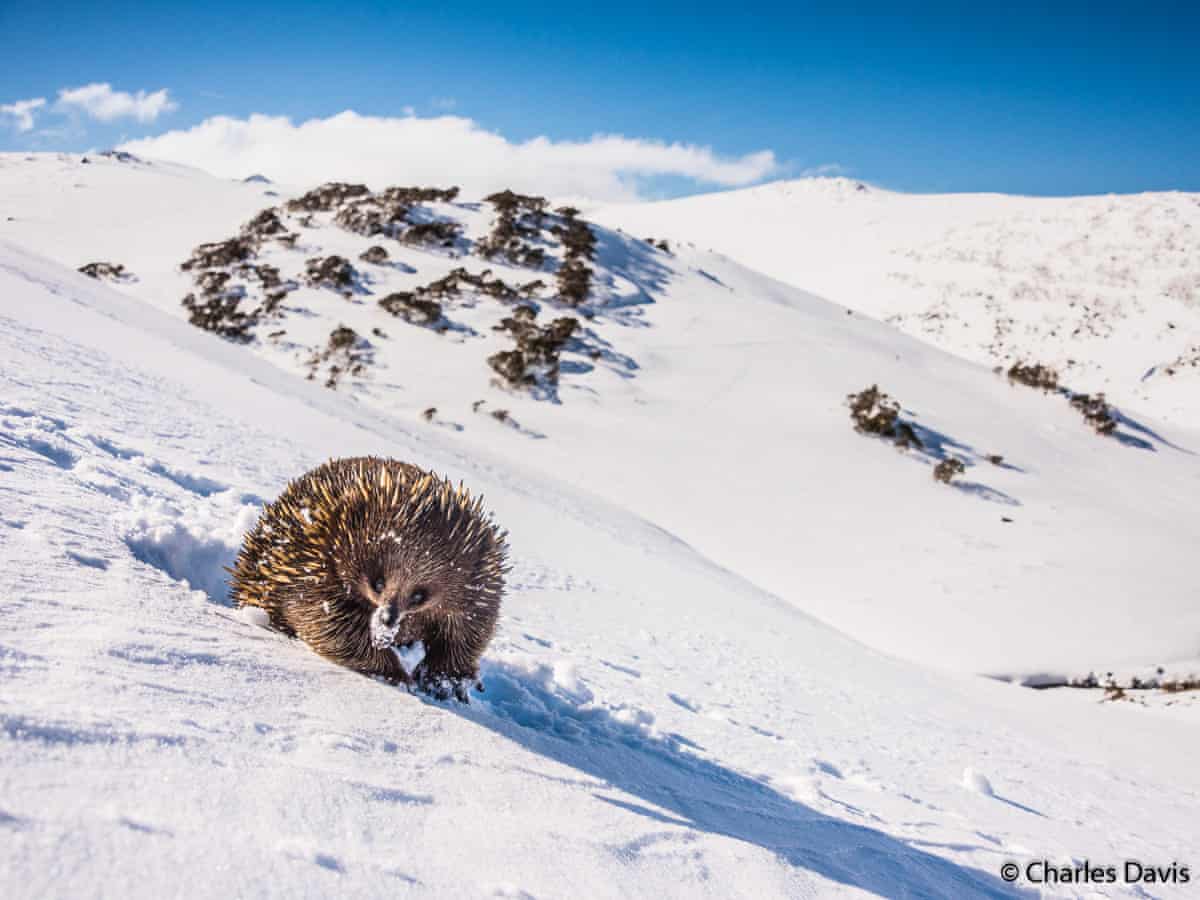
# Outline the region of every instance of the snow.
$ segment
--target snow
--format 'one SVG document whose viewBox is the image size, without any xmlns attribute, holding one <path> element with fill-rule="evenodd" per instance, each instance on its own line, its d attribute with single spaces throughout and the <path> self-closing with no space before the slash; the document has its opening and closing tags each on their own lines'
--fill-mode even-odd
<svg viewBox="0 0 1200 900">
<path fill-rule="evenodd" d="M 1200 242 L 1200 195 L 1179 192 L 1058 198 L 1041 198 L 988 194 L 916 195 L 893 192 L 847 178 L 806 178 L 664 202 L 584 209 L 587 216 L 636 236 L 684 242 L 723 253 L 755 269 L 897 326 L 902 330 L 989 367 L 1021 361 L 1051 364 L 1071 388 L 1086 392 L 1105 391 L 1119 402 L 1183 425 L 1200 428 Z"/>
<path fill-rule="evenodd" d="M 589 896 L 1012 896 L 997 873 L 1005 860 L 1188 862 L 1194 844 L 1196 703 L 1105 703 L 1097 690 L 1031 690 L 1016 683 L 1032 674 L 1195 669 L 1200 631 L 1190 560 L 1196 541 L 1197 432 L 1127 406 L 1120 432 L 1146 446 L 1094 435 L 1061 398 L 1007 385 L 989 371 L 703 250 L 654 251 L 600 229 L 599 302 L 588 338 L 609 357 L 567 352 L 556 404 L 501 391 L 487 383 L 500 305 L 478 296 L 448 310 L 477 335 L 436 335 L 340 297 L 301 287 L 283 327 L 327 334 L 343 315 L 390 330 L 368 375 L 334 391 L 305 379 L 300 350 L 235 345 L 189 326 L 178 303 L 191 281 L 176 268 L 196 243 L 227 237 L 268 202 L 251 186 L 154 163 L 3 156 L 0 193 L 13 219 L 0 234 L 0 678 L 0 878 L 20 896 L 57 895 L 68 878 L 79 894 L 245 896 L 563 896 L 586 886 Z M 393 455 L 466 483 L 509 532 L 514 564 L 497 634 L 470 706 L 438 702 L 336 667 L 228 605 L 225 566 L 260 508 L 297 475 L 335 455 Z M 852 431 L 844 396 L 876 382 L 900 401 L 928 449 L 906 452 Z M 370 291 L 396 290 L 478 261 L 403 247 Z M 315 249 L 273 261 L 295 273 L 308 256 L 339 252 L 354 260 L 366 241 L 321 223 L 303 236 Z M 124 263 L 139 280 L 108 285 L 70 271 L 95 257 Z M 929 477 L 939 451 L 969 462 L 957 489 Z M 468 199 L 453 214 L 477 235 L 488 217 Z M 520 430 L 470 408 L 507 409 Z M 422 420 L 428 405 L 460 431 Z"/>
<path fill-rule="evenodd" d="M 967 790 L 984 796 L 991 797 L 995 796 L 995 792 L 990 782 L 987 777 L 968 766 L 963 772 L 962 781 L 963 787 Z"/>
</svg>

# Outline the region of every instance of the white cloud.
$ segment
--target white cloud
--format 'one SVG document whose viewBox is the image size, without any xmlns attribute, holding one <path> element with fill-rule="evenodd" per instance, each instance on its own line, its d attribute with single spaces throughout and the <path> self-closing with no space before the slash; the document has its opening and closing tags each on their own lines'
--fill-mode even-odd
<svg viewBox="0 0 1200 900">
<path fill-rule="evenodd" d="M 7 105 L 0 105 L 0 115 L 12 118 L 15 129 L 19 132 L 29 132 L 34 126 L 34 111 L 44 106 L 46 102 L 45 98 L 33 98 L 24 100 L 19 100 Z"/>
<path fill-rule="evenodd" d="M 837 163 L 827 163 L 805 169 L 800 172 L 800 177 L 826 177 L 845 176 L 850 174 L 850 170 L 843 166 Z"/>
<path fill-rule="evenodd" d="M 167 88 L 149 93 L 140 89 L 135 95 L 122 91 L 114 91 L 110 83 L 93 83 L 76 88 L 64 88 L 59 90 L 56 108 L 62 111 L 79 111 L 96 120 L 107 122 L 122 118 L 133 118 L 140 122 L 153 122 L 162 114 L 174 111 L 179 106 L 169 98 Z"/>
<path fill-rule="evenodd" d="M 193 127 L 125 143 L 121 148 L 140 155 L 187 163 L 230 178 L 261 171 L 277 181 L 302 187 L 328 180 L 357 180 L 378 187 L 394 183 L 459 185 L 466 193 L 477 194 L 506 187 L 553 196 L 574 196 L 612 200 L 635 199 L 637 177 L 676 176 L 719 186 L 739 186 L 760 180 L 779 170 L 773 152 L 762 151 L 737 157 L 722 157 L 705 147 L 602 134 L 583 142 L 555 141 L 542 137 L 516 144 L 468 119 L 456 116 L 386 118 L 363 116 L 348 110 L 335 116 L 294 124 L 287 118 L 253 114 L 247 119 L 213 117 Z"/>
</svg>

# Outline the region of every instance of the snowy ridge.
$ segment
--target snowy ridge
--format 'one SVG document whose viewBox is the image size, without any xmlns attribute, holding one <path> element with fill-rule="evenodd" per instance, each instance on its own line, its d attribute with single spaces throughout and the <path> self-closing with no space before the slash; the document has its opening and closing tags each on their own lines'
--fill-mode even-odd
<svg viewBox="0 0 1200 900">
<path fill-rule="evenodd" d="M 673 201 L 588 210 L 597 221 L 643 236 L 689 242 L 721 252 L 749 266 L 888 322 L 933 344 L 989 366 L 1036 361 L 1056 367 L 1065 383 L 1079 391 L 1104 391 L 1118 401 L 1182 425 L 1200 429 L 1195 397 L 1200 381 L 1200 195 L 1179 193 L 1063 198 L 1035 198 L 992 194 L 906 195 L 844 178 L 810 178 Z"/>
</svg>

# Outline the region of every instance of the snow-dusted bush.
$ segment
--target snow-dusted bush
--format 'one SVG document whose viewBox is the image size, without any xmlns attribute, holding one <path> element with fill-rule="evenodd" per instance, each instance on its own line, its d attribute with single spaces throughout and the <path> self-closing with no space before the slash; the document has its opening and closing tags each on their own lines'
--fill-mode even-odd
<svg viewBox="0 0 1200 900">
<path fill-rule="evenodd" d="M 911 447 L 921 448 L 923 445 L 912 426 L 899 418 L 900 405 L 875 384 L 857 393 L 848 395 L 847 402 L 855 429 L 861 433 L 890 439 L 898 446 L 904 449 Z"/>
<path fill-rule="evenodd" d="M 345 293 L 353 288 L 359 275 L 350 262 L 343 257 L 335 255 L 325 257 L 317 257 L 308 260 L 306 264 L 306 280 L 309 285 L 315 287 L 327 287 Z"/>
<path fill-rule="evenodd" d="M 310 212 L 329 211 L 352 199 L 368 195 L 370 190 L 364 184 L 350 184 L 338 182 L 332 182 L 321 185 L 298 198 L 288 201 L 287 209 L 294 212 L 303 211 Z"/>
<path fill-rule="evenodd" d="M 1103 393 L 1099 393 L 1095 395 L 1081 394 L 1073 395 L 1069 401 L 1072 407 L 1080 411 L 1086 423 L 1095 429 L 1098 434 L 1109 435 L 1113 433 L 1117 426 L 1117 421 L 1112 415 Z"/>
<path fill-rule="evenodd" d="M 442 306 L 437 302 L 416 296 L 410 292 L 395 292 L 378 300 L 378 305 L 388 313 L 412 324 L 424 326 L 434 325 L 442 319 Z"/>
<path fill-rule="evenodd" d="M 329 364 L 325 386 L 332 389 L 337 387 L 340 379 L 345 373 L 355 377 L 363 374 L 371 360 L 371 345 L 367 340 L 361 337 L 352 329 L 344 325 L 340 325 L 331 332 L 325 348 L 313 354 L 308 363 L 310 371 L 308 377 L 311 381 L 323 365 Z"/>
<path fill-rule="evenodd" d="M 947 484 L 949 484 L 954 477 L 965 472 L 965 464 L 959 459 L 952 457 L 948 457 L 938 463 L 934 468 L 932 473 L 935 480 Z"/>
<path fill-rule="evenodd" d="M 1048 392 L 1058 390 L 1058 373 L 1053 369 L 1040 363 L 1034 364 L 1027 364 L 1018 362 L 1013 364 L 1007 372 L 1007 377 L 1010 382 L 1021 384 Z"/>
</svg>

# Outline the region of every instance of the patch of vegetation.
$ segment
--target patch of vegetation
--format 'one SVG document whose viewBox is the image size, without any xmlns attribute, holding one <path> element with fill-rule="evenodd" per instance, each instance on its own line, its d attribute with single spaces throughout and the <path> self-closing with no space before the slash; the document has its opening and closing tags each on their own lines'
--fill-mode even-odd
<svg viewBox="0 0 1200 900">
<path fill-rule="evenodd" d="M 190 293 L 182 299 L 182 304 L 188 312 L 190 324 L 239 343 L 249 343 L 253 338 L 253 329 L 259 321 L 255 313 L 242 311 L 239 307 L 242 298 L 240 294 L 228 295 L 209 295 Z"/>
<path fill-rule="evenodd" d="M 331 332 L 326 347 L 322 350 L 313 354 L 308 363 L 310 371 L 308 376 L 309 380 L 313 380 L 322 366 L 329 363 L 325 386 L 334 390 L 344 375 L 359 376 L 363 374 L 372 357 L 372 349 L 370 343 L 360 336 L 352 329 L 344 325 L 340 325 Z"/>
<path fill-rule="evenodd" d="M 1048 392 L 1057 391 L 1059 386 L 1057 372 L 1053 369 L 1040 363 L 1034 364 L 1026 364 L 1018 362 L 1013 364 L 1006 373 L 1010 383 L 1017 383 Z"/>
<path fill-rule="evenodd" d="M 272 207 L 263 210 L 241 227 L 241 237 L 254 241 L 260 242 L 271 238 L 280 239 L 290 238 L 290 242 L 295 242 L 295 236 L 290 234 L 277 213 L 276 209 Z"/>
<path fill-rule="evenodd" d="M 952 457 L 947 457 L 939 462 L 933 469 L 933 478 L 941 483 L 950 484 L 953 478 L 964 473 L 966 468 L 964 463 L 959 459 Z"/>
<path fill-rule="evenodd" d="M 252 239 L 244 237 L 236 237 L 223 241 L 201 244 L 193 250 L 190 258 L 180 266 L 184 271 L 228 267 L 256 256 L 256 244 Z"/>
<path fill-rule="evenodd" d="M 408 187 L 392 186 L 382 192 L 381 197 L 385 202 L 405 204 L 411 206 L 423 203 L 438 202 L 452 203 L 459 196 L 459 188 L 455 186 L 445 189 L 426 187 Z"/>
<path fill-rule="evenodd" d="M 432 326 L 442 321 L 442 306 L 437 302 L 416 296 L 410 292 L 395 292 L 379 300 L 378 305 L 385 311 L 392 315 L 412 324 L 422 326 Z"/>
<path fill-rule="evenodd" d="M 332 255 L 325 257 L 317 257 L 308 260 L 306 264 L 306 280 L 309 285 L 315 287 L 327 287 L 348 295 L 352 291 L 358 280 L 358 273 L 347 259 L 337 255 Z"/>
<path fill-rule="evenodd" d="M 382 234 L 392 237 L 398 236 L 406 225 L 409 207 L 403 204 L 384 202 L 380 198 L 368 195 L 361 199 L 344 205 L 338 210 L 334 217 L 335 224 L 344 229 L 366 237 Z"/>
<path fill-rule="evenodd" d="M 488 260 L 500 255 L 512 265 L 541 268 L 545 261 L 545 250 L 528 242 L 538 239 L 544 223 L 548 202 L 544 197 L 519 194 L 508 189 L 488 196 L 485 200 L 493 205 L 497 213 L 497 218 L 489 235 L 476 243 L 476 251 Z"/>
<path fill-rule="evenodd" d="M 286 208 L 292 212 L 308 212 L 329 211 L 355 198 L 365 196 L 370 193 L 366 185 L 337 182 L 329 182 L 318 187 L 297 198 L 287 201 Z"/>
<path fill-rule="evenodd" d="M 443 220 L 428 221 L 412 224 L 401 234 L 399 239 L 405 243 L 417 245 L 439 246 L 447 248 L 453 247 L 461 234 L 462 227 L 454 222 Z"/>
<path fill-rule="evenodd" d="M 912 426 L 899 418 L 900 405 L 887 394 L 881 391 L 876 384 L 846 397 L 855 431 L 888 439 L 902 449 L 913 447 L 921 449 L 923 445 Z"/>
<path fill-rule="evenodd" d="M 122 264 L 99 261 L 89 263 L 77 268 L 79 272 L 95 279 L 123 280 L 130 277 Z"/>
<path fill-rule="evenodd" d="M 1106 436 L 1110 435 L 1116 430 L 1117 422 L 1102 392 L 1095 395 L 1079 394 L 1071 395 L 1070 405 L 1081 413 L 1086 423 L 1092 427 L 1098 434 Z"/>
<path fill-rule="evenodd" d="M 386 248 L 378 245 L 370 247 L 365 251 L 359 255 L 359 260 L 368 263 L 378 265 L 385 265 L 390 261 L 390 257 Z"/>
<path fill-rule="evenodd" d="M 1066 396 L 1070 405 L 1081 413 L 1086 423 L 1102 436 L 1109 436 L 1115 433 L 1118 423 L 1102 392 L 1092 395 L 1073 392 L 1059 385 L 1057 373 L 1052 369 L 1041 364 L 1027 365 L 1018 363 L 1013 365 L 1007 372 L 1008 381 L 1023 384 L 1049 392 L 1057 392 Z"/>
<path fill-rule="evenodd" d="M 577 306 L 586 301 L 590 290 L 592 270 L 586 263 L 594 260 L 596 238 L 590 227 L 574 215 L 563 216 L 565 225 L 555 227 L 554 231 L 560 237 L 563 248 L 563 260 L 556 274 L 559 298 L 568 305 Z"/>
<path fill-rule="evenodd" d="M 497 353 L 488 358 L 488 364 L 503 380 L 509 388 L 531 388 L 552 395 L 558 384 L 560 351 L 579 328 L 579 320 L 573 317 L 559 317 L 543 328 L 535 322 L 537 313 L 533 306 L 523 305 L 516 308 L 512 316 L 502 319 L 494 330 L 505 331 L 515 340 L 515 349 Z"/>
</svg>

